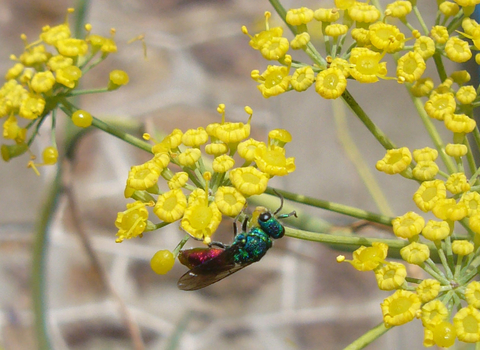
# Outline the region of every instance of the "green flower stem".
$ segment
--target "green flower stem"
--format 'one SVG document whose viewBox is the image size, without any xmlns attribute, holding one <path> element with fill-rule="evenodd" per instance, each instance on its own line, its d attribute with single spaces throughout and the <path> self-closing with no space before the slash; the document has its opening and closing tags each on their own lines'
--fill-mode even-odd
<svg viewBox="0 0 480 350">
<path fill-rule="evenodd" d="M 443 62 L 440 54 L 438 52 L 433 55 L 433 58 L 441 81 L 444 82 L 447 78 L 447 76 Z"/>
<path fill-rule="evenodd" d="M 480 133 L 478 127 L 477 125 L 472 132 L 477 148 L 478 149 L 480 150 Z"/>
<path fill-rule="evenodd" d="M 406 88 L 409 93 L 412 101 L 426 129 L 435 146 L 447 169 L 450 174 L 456 172 L 456 168 L 451 158 L 445 153 L 445 149 L 442 138 L 440 136 L 430 117 L 426 113 L 422 101 L 411 93 L 411 89 Z"/>
<path fill-rule="evenodd" d="M 381 189 L 370 170 L 357 146 L 353 140 L 349 132 L 343 104 L 337 100 L 333 100 L 333 112 L 336 124 L 336 127 L 338 138 L 342 144 L 344 150 L 356 168 L 358 173 L 362 179 L 368 191 L 372 197 L 378 208 L 383 215 L 394 216 L 393 212 Z"/>
<path fill-rule="evenodd" d="M 328 201 L 318 199 L 281 190 L 274 190 L 286 199 L 299 203 L 339 213 L 353 217 L 370 221 L 385 225 L 392 226 L 391 221 L 395 218 L 384 215 L 374 213 L 354 207 Z M 272 187 L 268 187 L 265 192 L 269 194 L 276 195 Z"/>
<path fill-rule="evenodd" d="M 168 222 L 160 222 L 162 223 L 154 224 L 152 228 L 148 230 L 147 229 L 143 232 L 148 232 L 157 230 L 166 226 L 172 223 Z"/>
<path fill-rule="evenodd" d="M 458 277 L 460 273 L 463 261 L 464 256 L 463 255 L 459 255 L 461 256 L 458 256 L 456 266 L 455 264 L 455 269 L 454 276 L 455 278 L 459 278 Z"/>
<path fill-rule="evenodd" d="M 356 350 L 365 348 L 367 346 L 384 334 L 393 327 L 387 328 L 382 321 L 381 323 L 370 330 L 361 336 L 349 345 L 343 349 L 345 350 Z"/>
<path fill-rule="evenodd" d="M 472 174 L 476 172 L 477 170 L 477 166 L 475 160 L 470 143 L 466 137 L 464 140 L 464 143 L 467 147 L 467 159 L 470 171 Z"/>
<path fill-rule="evenodd" d="M 453 279 L 453 275 L 449 265 L 446 258 L 445 251 L 442 249 L 440 240 L 435 242 L 435 243 L 439 256 L 448 279 Z"/>
<path fill-rule="evenodd" d="M 35 318 L 35 329 L 38 345 L 38 349 L 44 350 L 53 349 L 48 331 L 47 312 L 48 307 L 46 299 L 45 285 L 46 281 L 46 268 L 49 227 L 54 214 L 58 199 L 62 186 L 62 169 L 58 165 L 56 176 L 53 182 L 50 186 L 46 200 L 40 207 L 41 209 L 35 233 L 32 262 L 32 292 L 33 306 Z"/>
<path fill-rule="evenodd" d="M 449 284 L 449 281 L 445 276 L 437 267 L 431 258 L 430 258 L 425 261 L 425 263 L 422 267 L 423 269 L 433 277 L 442 283 L 442 284 L 447 285 Z"/>
<path fill-rule="evenodd" d="M 393 149 L 397 146 L 389 139 L 387 135 L 382 132 L 373 122 L 368 116 L 349 92 L 347 88 L 342 95 L 342 98 L 352 110 L 356 115 L 373 135 L 385 149 Z"/>
<path fill-rule="evenodd" d="M 136 147 L 146 151 L 152 154 L 152 145 L 144 141 L 110 125 L 95 117 L 93 117 L 92 126 L 93 126 L 126 142 Z M 67 102 L 60 106 L 61 110 L 71 117 L 72 113 L 71 104 Z M 65 100 L 61 102 L 66 102 Z"/>
<path fill-rule="evenodd" d="M 174 255 L 176 259 L 179 253 L 179 252 L 191 237 L 189 234 L 186 234 L 183 238 L 178 244 L 174 250 L 172 252 Z"/>
<path fill-rule="evenodd" d="M 73 90 L 64 96 L 68 97 L 89 94 L 102 93 L 111 91 L 106 87 L 104 88 L 91 89 L 81 90 Z"/>
<path fill-rule="evenodd" d="M 419 22 L 425 35 L 428 35 L 429 31 L 427 26 L 423 19 L 423 18 L 417 6 L 415 6 L 417 5 L 413 6 L 413 11 Z"/>
</svg>

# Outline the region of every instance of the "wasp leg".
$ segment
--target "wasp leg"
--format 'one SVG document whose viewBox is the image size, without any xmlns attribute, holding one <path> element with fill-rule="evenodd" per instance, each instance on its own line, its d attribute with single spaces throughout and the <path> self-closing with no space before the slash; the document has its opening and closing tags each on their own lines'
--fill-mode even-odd
<svg viewBox="0 0 480 350">
<path fill-rule="evenodd" d="M 220 242 L 216 241 L 213 241 L 208 244 L 209 247 L 215 246 L 225 249 L 227 246 L 224 244 Z"/>
</svg>

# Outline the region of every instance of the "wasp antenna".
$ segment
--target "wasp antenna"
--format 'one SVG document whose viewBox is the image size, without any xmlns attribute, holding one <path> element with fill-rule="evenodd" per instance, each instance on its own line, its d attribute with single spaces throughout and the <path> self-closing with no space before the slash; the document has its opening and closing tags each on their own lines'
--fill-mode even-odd
<svg viewBox="0 0 480 350">
<path fill-rule="evenodd" d="M 280 205 L 278 209 L 273 213 L 274 216 L 282 210 L 284 202 L 284 197 L 278 192 L 274 189 L 272 189 L 275 194 L 280 198 Z"/>
<path fill-rule="evenodd" d="M 291 213 L 279 215 L 277 218 L 280 219 L 284 219 L 289 217 L 294 216 L 297 218 L 298 217 L 296 211 L 292 211 Z"/>
</svg>

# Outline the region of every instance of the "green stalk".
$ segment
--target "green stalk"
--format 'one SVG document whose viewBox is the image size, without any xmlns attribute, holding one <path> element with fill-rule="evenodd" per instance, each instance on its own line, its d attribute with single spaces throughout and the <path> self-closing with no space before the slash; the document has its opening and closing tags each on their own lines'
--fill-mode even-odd
<svg viewBox="0 0 480 350">
<path fill-rule="evenodd" d="M 48 331 L 47 313 L 48 307 L 45 293 L 46 275 L 46 268 L 49 228 L 57 203 L 58 197 L 62 187 L 62 171 L 60 166 L 58 166 L 56 176 L 47 193 L 47 197 L 44 203 L 40 206 L 41 210 L 39 216 L 35 233 L 35 237 L 33 249 L 32 266 L 32 292 L 33 306 L 35 318 L 35 331 L 39 349 L 44 350 L 48 350 L 53 348 L 51 344 L 50 337 Z"/>
<path fill-rule="evenodd" d="M 391 329 L 393 327 L 387 328 L 383 322 L 381 322 L 381 323 L 370 330 L 361 336 L 356 340 L 346 347 L 345 346 L 344 350 L 357 350 L 365 348 L 366 346 L 370 344 Z"/>
<path fill-rule="evenodd" d="M 391 222 L 394 218 L 389 216 L 378 214 L 361 209 L 337 203 L 318 199 L 281 190 L 276 189 L 275 191 L 277 192 L 286 199 L 299 203 L 309 205 L 315 207 L 324 209 L 357 218 L 366 220 L 389 226 L 393 226 Z M 265 192 L 272 195 L 276 195 L 272 187 L 268 187 Z"/>
<path fill-rule="evenodd" d="M 349 92 L 347 88 L 342 95 L 342 98 L 352 110 L 355 114 L 366 127 L 385 149 L 392 149 L 396 148 L 396 146 L 381 129 L 378 128 L 368 116 L 358 103 Z"/>
</svg>

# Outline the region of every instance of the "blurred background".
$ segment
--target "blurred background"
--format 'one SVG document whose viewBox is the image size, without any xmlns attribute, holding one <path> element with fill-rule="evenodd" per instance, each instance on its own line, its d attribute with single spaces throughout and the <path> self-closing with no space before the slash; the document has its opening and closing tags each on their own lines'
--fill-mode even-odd
<svg viewBox="0 0 480 350">
<path fill-rule="evenodd" d="M 42 277 L 46 294 L 47 321 L 54 349 L 133 349 L 134 345 L 129 330 L 137 324 L 145 349 L 341 349 L 382 321 L 380 302 L 392 293 L 378 291 L 373 273 L 360 273 L 347 264 L 337 264 L 335 258 L 339 253 L 324 245 L 288 238 L 280 240 L 262 261 L 208 288 L 195 292 L 179 292 L 175 282 L 187 270 L 179 264 L 166 276 L 156 275 L 149 266 L 150 259 L 157 250 L 174 248 L 184 234 L 176 224 L 121 244 L 115 244 L 115 218 L 128 202 L 122 194 L 130 167 L 144 162 L 148 155 L 99 130 L 86 134 L 78 143 L 68 176 L 80 220 L 87 233 L 86 241 L 80 237 L 71 210 L 64 195 L 60 196 L 49 229 L 46 274 Z M 297 171 L 284 178 L 275 178 L 271 184 L 275 187 L 372 211 L 379 212 L 337 136 L 338 130 L 330 101 L 323 100 L 312 88 L 303 93 L 292 92 L 268 99 L 262 97 L 250 75 L 253 69 L 263 71 L 268 63 L 248 45 L 249 38 L 241 33 L 240 27 L 245 24 L 252 34 L 264 29 L 264 10 L 273 11 L 268 1 L 208 0 L 92 0 L 86 16 L 95 33 L 109 37 L 109 29 L 114 27 L 119 51 L 85 77 L 83 87 L 105 87 L 110 69 L 122 69 L 129 73 L 130 83 L 116 92 L 81 98 L 81 106 L 100 119 L 122 121 L 133 120 L 152 130 L 169 133 L 175 128 L 194 128 L 221 120 L 215 109 L 220 102 L 226 104 L 227 120 L 246 122 L 247 116 L 243 109 L 247 105 L 253 108 L 252 137 L 266 141 L 270 129 L 285 128 L 291 132 L 294 141 L 287 146 L 287 155 L 296 157 Z M 41 168 L 41 178 L 25 167 L 28 160 L 25 156 L 0 165 L 0 346 L 6 349 L 36 349 L 31 284 L 31 260 L 36 225 L 55 174 L 54 167 Z M 402 86 L 393 81 L 364 85 L 349 81 L 349 89 L 369 115 L 397 144 L 411 149 L 432 146 Z M 31 42 L 37 39 L 43 26 L 63 23 L 67 7 L 75 7 L 75 0 L 0 0 L 0 71 L 5 72 L 12 65 L 9 54 L 19 55 L 24 47 L 19 35 L 24 32 Z M 402 178 L 374 173 L 389 200 L 394 216 L 415 208 L 412 197 L 417 185 Z M 423 330 L 418 319 L 409 324 L 390 331 L 367 349 L 402 349 L 421 348 Z M 348 130 L 372 172 L 376 161 L 384 156 L 384 149 L 349 111 L 345 110 Z M 355 219 L 322 210 L 315 210 L 292 204 L 296 208 L 326 220 L 339 227 L 357 224 Z M 333 1 L 305 1 L 283 1 L 285 7 L 332 7 Z M 85 244 L 93 248 L 112 288 L 105 287 L 105 281 L 85 248 Z M 33 150 L 38 154 L 51 143 L 47 130 L 36 139 Z M 218 240 L 231 241 L 231 221 L 225 220 Z M 148 53 L 146 60 L 140 41 L 127 45 L 127 40 L 145 34 Z M 424 13 L 435 14 L 436 1 L 420 2 Z M 361 233 L 373 236 L 386 232 L 367 226 Z M 294 59 L 310 61 L 298 52 Z M 282 25 L 275 16 L 270 25 Z M 393 63 L 389 62 L 390 76 L 394 75 Z"/>
</svg>

